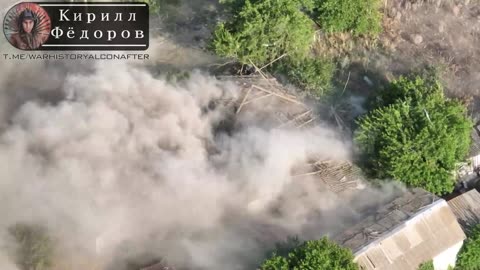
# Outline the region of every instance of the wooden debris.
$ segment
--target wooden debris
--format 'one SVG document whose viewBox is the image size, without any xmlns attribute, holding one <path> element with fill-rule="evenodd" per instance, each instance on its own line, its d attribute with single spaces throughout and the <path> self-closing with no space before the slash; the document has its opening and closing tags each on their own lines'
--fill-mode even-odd
<svg viewBox="0 0 480 270">
<path fill-rule="evenodd" d="M 241 110 L 250 93 L 252 91 L 252 87 L 251 86 L 245 95 L 241 103 L 236 112 L 237 115 Z"/>
<path fill-rule="evenodd" d="M 278 121 L 278 125 L 272 126 L 277 129 L 284 128 L 302 128 L 315 123 L 316 118 L 314 112 L 300 100 L 296 96 L 289 94 L 287 89 L 280 84 L 276 79 L 268 76 L 252 63 L 256 70 L 257 75 L 241 76 L 222 76 L 221 79 L 233 81 L 240 86 L 243 95 L 232 103 L 237 104 L 236 114 L 238 115 L 243 112 L 248 111 L 248 104 L 261 101 L 266 103 L 256 107 L 264 114 L 271 118 Z M 338 194 L 343 192 L 360 188 L 363 184 L 363 180 L 360 169 L 345 161 L 333 161 L 325 160 L 319 157 L 313 157 L 311 163 L 292 170 L 292 177 L 296 179 L 310 176 L 323 182 L 328 189 Z M 336 117 L 339 127 L 343 124 L 340 117 Z M 270 98 L 275 106 L 271 107 L 267 106 L 271 100 L 265 100 Z M 344 89 L 348 85 L 350 78 L 349 73 Z M 289 103 L 287 108 L 281 103 Z M 332 112 L 335 116 L 335 111 L 332 107 Z"/>
</svg>

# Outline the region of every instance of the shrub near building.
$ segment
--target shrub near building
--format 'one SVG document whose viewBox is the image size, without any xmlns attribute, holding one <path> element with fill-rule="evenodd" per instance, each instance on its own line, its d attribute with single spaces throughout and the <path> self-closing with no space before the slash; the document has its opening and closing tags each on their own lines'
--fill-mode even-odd
<svg viewBox="0 0 480 270">
<path fill-rule="evenodd" d="M 462 270 L 476 270 L 480 269 L 480 225 L 477 225 L 476 227 L 468 237 L 458 255 L 455 269 Z"/>
<path fill-rule="evenodd" d="M 356 142 L 363 156 L 365 168 L 374 176 L 380 178 L 393 178 L 403 182 L 409 186 L 420 187 L 439 195 L 451 192 L 455 184 L 454 172 L 457 164 L 465 159 L 470 145 L 470 135 L 472 124 L 467 115 L 466 108 L 458 101 L 444 97 L 442 86 L 436 80 L 417 78 L 402 78 L 392 83 L 390 87 L 380 94 L 380 107 L 372 111 L 358 121 L 359 127 L 355 135 Z"/>
<path fill-rule="evenodd" d="M 261 265 L 260 270 L 303 270 L 318 269 L 341 270 L 358 270 L 358 265 L 353 262 L 354 258 L 350 250 L 339 246 L 326 238 L 322 238 L 324 239 L 308 241 L 302 244 L 286 255 L 281 256 L 274 253 L 274 254 Z"/>
</svg>

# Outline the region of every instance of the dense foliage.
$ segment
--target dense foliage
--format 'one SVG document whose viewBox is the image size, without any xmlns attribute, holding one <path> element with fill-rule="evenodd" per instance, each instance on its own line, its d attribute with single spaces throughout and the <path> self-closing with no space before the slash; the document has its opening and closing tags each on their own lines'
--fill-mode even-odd
<svg viewBox="0 0 480 270">
<path fill-rule="evenodd" d="M 434 270 L 434 266 L 433 261 L 431 261 L 421 264 L 419 268 L 417 269 L 420 270 Z"/>
<path fill-rule="evenodd" d="M 443 88 L 440 82 L 435 78 L 436 74 L 432 73 L 428 73 L 421 76 L 417 75 L 414 77 L 401 77 L 391 83 L 388 89 L 379 92 L 376 98 L 376 106 L 379 107 L 391 105 L 400 100 L 410 100 L 416 104 L 427 99 L 431 96 L 437 96 L 443 98 Z"/>
<path fill-rule="evenodd" d="M 455 269 L 468 270 L 476 270 L 480 269 L 480 225 L 477 226 L 468 237 L 463 246 L 458 256 Z"/>
<path fill-rule="evenodd" d="M 18 248 L 16 253 L 18 264 L 22 270 L 44 270 L 51 269 L 53 253 L 53 245 L 51 240 L 44 228 L 38 226 L 22 224 L 18 224 L 10 229 L 10 231 L 17 243 Z"/>
<path fill-rule="evenodd" d="M 341 247 L 325 238 L 314 241 L 308 241 L 300 245 L 288 254 L 282 256 L 275 253 L 261 265 L 260 270 L 303 270 L 318 269 L 341 270 L 357 270 L 358 266 L 353 261 L 353 256 L 350 250 Z"/>
<path fill-rule="evenodd" d="M 329 59 L 307 59 L 302 62 L 296 63 L 285 62 L 280 65 L 280 70 L 289 77 L 290 82 L 307 91 L 314 97 L 321 97 L 329 93 L 332 87 L 332 80 L 335 70 L 335 64 Z"/>
<path fill-rule="evenodd" d="M 375 34 L 381 31 L 381 15 L 379 7 L 379 0 L 220 0 L 232 16 L 228 21 L 218 24 L 213 34 L 211 49 L 219 56 L 234 59 L 244 65 L 256 64 L 260 68 L 281 58 L 276 64 L 276 71 L 280 71 L 288 77 L 290 81 L 317 98 L 323 96 L 331 90 L 331 82 L 335 69 L 333 62 L 329 60 L 311 58 L 311 47 L 314 36 L 313 20 L 326 32 L 341 32 L 348 31 L 357 35 L 362 34 Z"/>
<path fill-rule="evenodd" d="M 454 173 L 457 163 L 465 158 L 469 148 L 472 123 L 467 117 L 465 106 L 457 101 L 445 98 L 443 94 L 443 89 L 438 82 L 433 83 L 418 77 L 414 78 L 406 78 L 402 77 L 391 85 L 381 97 L 382 106 L 372 111 L 360 120 L 355 139 L 366 161 L 366 168 L 375 176 L 381 178 L 392 178 L 400 180 L 410 186 L 421 187 L 433 193 L 441 195 L 452 191 L 455 183 Z"/>
<path fill-rule="evenodd" d="M 380 32 L 382 28 L 381 25 L 382 15 L 380 11 L 380 0 L 316 0 L 315 16 L 316 16 L 321 28 L 325 31 L 330 32 L 343 32 L 350 31 L 356 34 L 376 34 Z"/>
<path fill-rule="evenodd" d="M 243 5 L 239 5 L 236 1 L 235 6 L 239 6 L 232 20 L 225 23 L 220 23 L 215 30 L 212 45 L 213 50 L 220 56 L 238 59 L 242 64 L 250 64 L 250 61 L 257 65 L 264 65 L 274 60 L 284 54 L 288 54 L 291 59 L 302 59 L 307 56 L 314 36 L 314 31 L 311 21 L 301 10 L 304 5 L 302 1 L 296 0 L 246 0 Z"/>
</svg>

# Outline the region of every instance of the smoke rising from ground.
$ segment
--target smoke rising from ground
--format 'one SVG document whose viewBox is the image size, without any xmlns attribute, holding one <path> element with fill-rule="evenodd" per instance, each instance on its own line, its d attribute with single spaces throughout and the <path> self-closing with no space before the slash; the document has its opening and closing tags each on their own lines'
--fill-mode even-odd
<svg viewBox="0 0 480 270">
<path fill-rule="evenodd" d="M 47 227 L 61 248 L 59 265 L 71 265 L 72 269 L 85 269 L 85 265 L 97 265 L 101 269 L 122 269 L 126 259 L 144 256 L 151 258 L 165 257 L 172 265 L 197 269 L 251 269 L 274 243 L 292 235 L 314 238 L 333 233 L 354 220 L 356 214 L 354 205 L 365 198 L 390 193 L 379 190 L 366 190 L 362 199 L 340 200 L 332 193 L 319 187 L 314 180 L 297 181 L 290 176 L 292 167 L 305 162 L 312 153 L 326 159 L 348 160 L 349 148 L 337 139 L 334 132 L 322 126 L 303 130 L 271 130 L 255 123 L 242 123 L 242 128 L 231 135 L 213 132 L 225 116 L 225 109 L 220 103 L 213 109 L 211 101 L 235 98 L 239 91 L 233 84 L 222 82 L 195 71 L 188 80 L 172 85 L 162 78 L 155 78 L 144 69 L 123 63 L 104 63 L 84 69 L 77 63 L 29 64 L 6 69 L 0 83 L 2 105 L 0 141 L 0 194 L 2 198 L 0 227 L 3 246 L 0 264 L 3 270 L 14 262 L 8 242 L 7 228 L 18 222 L 41 224 Z M 26 72 L 26 79 L 19 80 L 15 73 Z"/>
<path fill-rule="evenodd" d="M 255 119 L 255 104 L 249 104 L 249 114 L 237 119 L 239 128 L 231 134 L 215 132 L 228 115 L 221 102 L 212 107 L 212 101 L 238 98 L 238 89 L 233 84 L 222 82 L 200 72 L 194 72 L 188 80 L 173 84 L 161 76 L 155 77 L 138 63 L 116 62 L 10 62 L 2 61 L 0 79 L 0 214 L 0 269 L 16 270 L 14 247 L 8 228 L 17 223 L 31 223 L 46 226 L 57 245 L 54 270 L 79 269 L 123 270 L 130 259 L 144 262 L 161 257 L 179 268 L 218 270 L 252 270 L 275 243 L 295 234 L 304 239 L 314 239 L 337 233 L 360 217 L 358 209 L 380 204 L 395 191 L 391 185 L 378 190 L 369 188 L 349 198 L 341 198 L 319 185 L 316 179 L 299 180 L 291 177 L 291 169 L 306 162 L 312 153 L 321 158 L 343 160 L 349 159 L 350 146 L 340 141 L 338 134 L 324 126 L 301 130 L 271 129 L 265 119 Z M 185 46 L 193 36 L 185 34 L 175 39 L 152 40 L 150 65 L 163 64 L 190 68 L 216 61 L 212 57 Z M 183 54 L 188 57 L 169 57 Z M 277 110 L 288 110 L 284 105 Z"/>
</svg>

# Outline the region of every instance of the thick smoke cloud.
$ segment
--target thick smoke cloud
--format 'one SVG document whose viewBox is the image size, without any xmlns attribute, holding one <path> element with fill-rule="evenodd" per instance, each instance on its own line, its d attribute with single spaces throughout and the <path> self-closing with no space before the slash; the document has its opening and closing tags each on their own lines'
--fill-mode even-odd
<svg viewBox="0 0 480 270">
<path fill-rule="evenodd" d="M 333 231 L 352 218 L 354 211 L 347 201 L 340 202 L 334 194 L 318 187 L 314 181 L 297 181 L 291 178 L 291 169 L 307 161 L 312 154 L 328 159 L 348 160 L 348 147 L 338 140 L 334 132 L 322 126 L 304 130 L 268 129 L 255 123 L 242 123 L 242 128 L 230 135 L 213 132 L 229 110 L 221 102 L 212 108 L 212 101 L 234 99 L 239 91 L 232 83 L 220 81 L 195 71 L 188 80 L 173 84 L 160 77 L 155 78 L 143 68 L 121 63 L 96 63 L 94 67 L 84 69 L 72 63 L 37 64 L 8 70 L 1 83 L 2 99 L 7 106 L 2 115 L 0 139 L 0 194 L 2 198 L 0 227 L 4 239 L 8 239 L 7 228 L 18 222 L 46 225 L 57 241 L 64 259 L 75 266 L 90 262 L 104 269 L 120 269 L 129 257 L 149 256 L 153 258 L 164 257 L 172 264 L 197 269 L 250 269 L 274 243 L 290 235 L 306 235 L 310 232 L 314 238 Z M 14 73 L 26 72 L 28 80 L 19 80 Z M 4 258 L 9 258 L 6 246 Z"/>
<path fill-rule="evenodd" d="M 178 46 L 175 40 L 159 39 L 151 42 L 149 70 L 137 63 L 119 62 L 14 62 L 1 61 L 0 86 L 0 208 L 0 269 L 17 270 L 15 247 L 7 229 L 16 223 L 38 224 L 47 227 L 55 243 L 54 270 L 94 269 L 117 270 L 127 269 L 129 259 L 143 263 L 153 259 L 163 258 L 180 269 L 245 270 L 253 269 L 275 243 L 293 234 L 305 239 L 315 239 L 325 235 L 334 235 L 361 217 L 359 210 L 381 204 L 381 199 L 393 195 L 395 187 L 389 186 L 379 190 L 368 188 L 350 198 L 339 197 L 320 185 L 318 179 L 291 178 L 292 170 L 313 155 L 326 159 L 349 160 L 350 146 L 339 140 L 338 134 L 323 125 L 303 130 L 272 129 L 267 119 L 257 119 L 256 109 L 265 110 L 262 103 L 249 104 L 248 111 L 236 120 L 239 128 L 229 132 L 217 132 L 224 121 L 230 121 L 231 110 L 224 101 L 238 98 L 239 92 L 234 84 L 220 81 L 200 72 L 193 72 L 188 80 L 171 84 L 162 75 L 162 70 L 151 73 L 152 66 L 164 64 L 182 68 L 208 64 L 217 60 L 196 50 Z M 167 57 L 172 51 L 189 57 Z M 278 111 L 289 110 L 285 105 L 279 105 Z"/>
<path fill-rule="evenodd" d="M 334 132 L 322 126 L 303 130 L 269 129 L 247 117 L 241 127 L 232 134 L 214 132 L 230 108 L 219 102 L 213 107 L 212 101 L 235 99 L 239 90 L 231 83 L 220 81 L 195 71 L 188 80 L 172 84 L 161 77 L 155 78 L 143 68 L 121 63 L 99 63 L 84 69 L 76 63 L 51 63 L 19 66 L 14 72 L 27 72 L 29 80 L 20 80 L 15 76 L 4 76 L 1 82 L 2 100 L 7 106 L 2 115 L 0 139 L 0 194 L 2 198 L 0 227 L 4 248 L 2 269 L 15 261 L 8 240 L 8 228 L 18 222 L 40 224 L 47 227 L 55 239 L 62 259 L 58 264 L 69 265 L 70 269 L 84 269 L 96 264 L 99 269 L 122 269 L 129 258 L 165 258 L 173 265 L 198 269 L 251 269 L 275 243 L 291 235 L 313 238 L 335 233 L 354 220 L 357 214 L 354 205 L 367 198 L 391 193 L 366 189 L 362 198 L 340 199 L 312 179 L 299 181 L 291 177 L 291 170 L 314 154 L 322 158 L 348 160 L 349 148 L 338 140 Z M 248 110 L 255 110 L 254 104 Z"/>
</svg>

